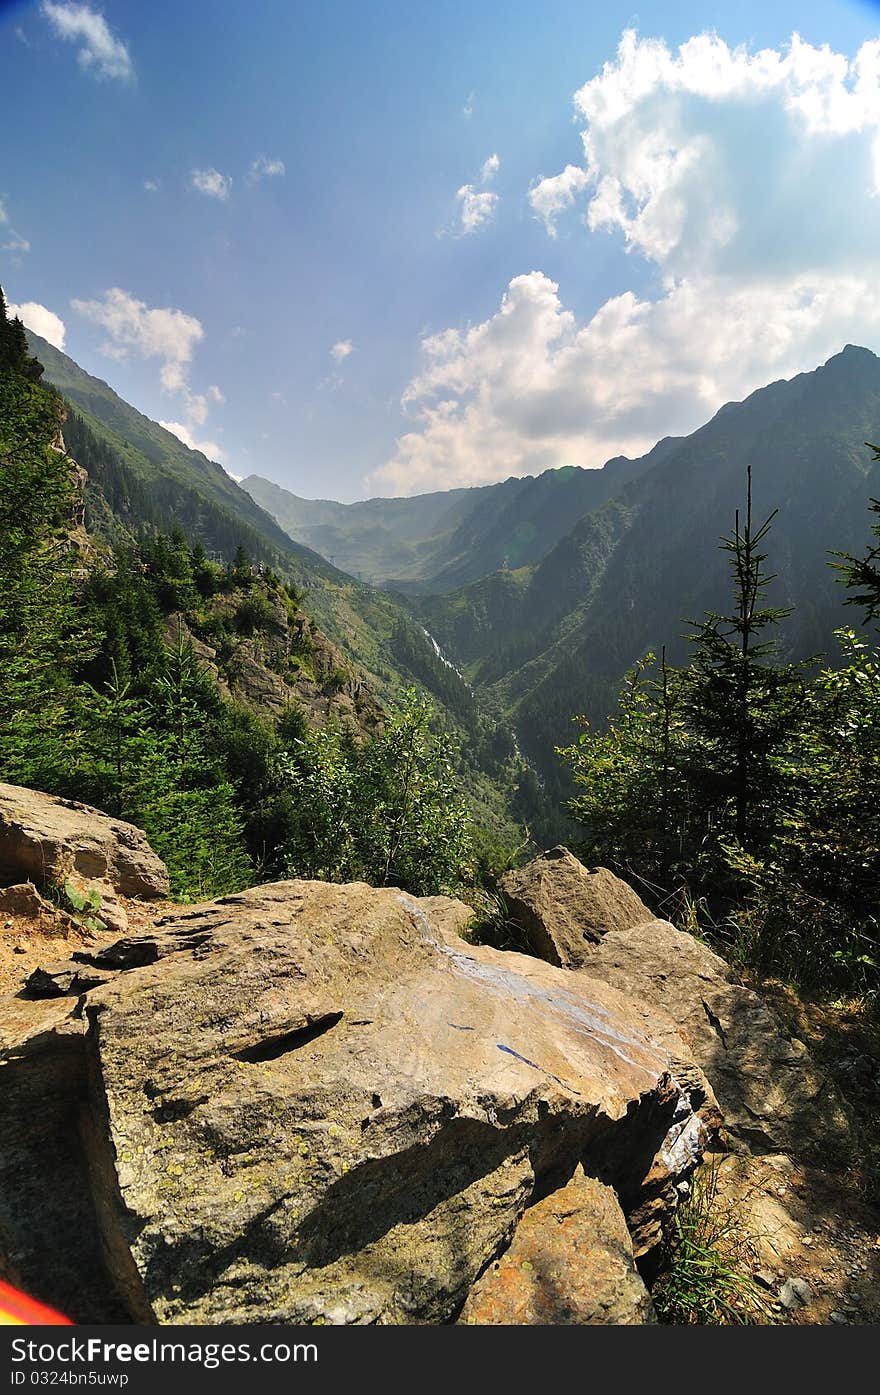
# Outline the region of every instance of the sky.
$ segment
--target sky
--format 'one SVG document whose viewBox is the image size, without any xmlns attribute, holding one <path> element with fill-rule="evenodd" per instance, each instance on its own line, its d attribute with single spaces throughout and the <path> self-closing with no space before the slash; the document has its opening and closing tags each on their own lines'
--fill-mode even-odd
<svg viewBox="0 0 880 1395">
<path fill-rule="evenodd" d="M 303 496 L 342 499 L 421 493 L 641 453 L 664 435 L 691 432 L 721 405 L 773 380 L 816 367 L 850 341 L 880 352 L 880 5 L 863 0 L 629 4 L 514 0 L 324 0 L 320 5 L 289 0 L 50 0 L 0 3 L 0 75 L 7 117 L 0 155 L 0 283 L 26 323 L 237 477 L 258 473 Z"/>
</svg>

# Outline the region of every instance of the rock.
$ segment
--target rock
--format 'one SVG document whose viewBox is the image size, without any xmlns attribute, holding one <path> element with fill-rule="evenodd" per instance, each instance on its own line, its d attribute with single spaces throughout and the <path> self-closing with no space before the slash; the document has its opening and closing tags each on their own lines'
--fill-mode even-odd
<svg viewBox="0 0 880 1395">
<path fill-rule="evenodd" d="M 795 1157 L 820 1158 L 847 1150 L 851 1139 L 851 1117 L 831 1078 L 814 1063 L 804 1043 L 788 1036 L 776 1014 L 752 991 L 740 985 L 732 969 L 704 944 L 666 922 L 651 920 L 630 928 L 613 931 L 584 949 L 583 972 L 606 982 L 670 1018 L 687 1042 L 713 1089 L 723 1113 L 730 1147 L 752 1153 L 787 1153 Z"/>
<path fill-rule="evenodd" d="M 634 1262 L 631 1239 L 613 1190 L 579 1171 L 571 1182 L 526 1210 L 509 1248 L 481 1277 L 470 1291 L 459 1321 L 472 1324 L 515 1325 L 639 1325 L 655 1321 L 650 1297 Z"/>
<path fill-rule="evenodd" d="M 829 1322 L 838 1325 L 846 1325 L 849 1320 L 845 1314 L 839 1311 L 832 1311 L 829 1315 Z"/>
<path fill-rule="evenodd" d="M 128 1315 L 137 1321 L 224 1323 L 433 1323 L 454 1320 L 478 1276 L 507 1249 L 530 1203 L 567 1185 L 579 1164 L 616 1193 L 633 1235 L 632 1253 L 648 1266 L 708 1135 L 675 1073 L 669 1049 L 645 1031 L 647 1008 L 633 1009 L 615 989 L 526 957 L 468 945 L 454 933 L 470 919 L 469 907 L 435 898 L 420 901 L 394 890 L 287 881 L 165 916 L 152 933 L 76 959 L 113 976 L 80 999 L 82 1065 L 77 1087 L 87 1098 L 81 1135 L 105 1253 Z M 49 1243 L 37 1208 L 19 1223 L 19 1254 L 32 1227 L 31 1256 Z M 30 1092 L 47 1134 L 53 1107 L 66 1128 L 67 1095 L 44 1104 Z M 32 1058 L 18 1043 L 1 1069 L 29 1096 L 17 1072 Z M 634 1301 L 629 1257 L 621 1259 L 620 1312 Z M 27 1006 L 61 1012 L 68 1000 Z M 675 1058 L 687 1063 L 687 1048 L 678 1040 Z M 602 1235 L 613 1230 L 611 1204 Z"/>
<path fill-rule="evenodd" d="M 77 1001 L 67 998 L 41 1003 L 6 997 L 0 1015 L 0 1276 L 80 1323 L 121 1322 L 128 1318 L 103 1263 L 99 1230 L 78 1121 L 88 1095 L 88 1074 L 84 1040 L 85 1019 L 77 1015 Z"/>
<path fill-rule="evenodd" d="M 55 918 L 57 912 L 55 907 L 41 896 L 31 881 L 0 888 L 0 915 L 17 916 L 29 919 L 39 919 L 45 916 Z"/>
<path fill-rule="evenodd" d="M 775 1287 L 774 1276 L 769 1270 L 757 1270 L 753 1275 L 755 1282 L 761 1287 L 769 1291 Z"/>
<path fill-rule="evenodd" d="M 564 847 L 559 846 L 542 854 L 524 867 L 509 872 L 500 880 L 500 888 L 511 918 L 524 930 L 533 953 L 550 963 L 568 968 L 580 968 L 586 962 L 588 946 L 612 931 L 625 930 L 652 919 L 651 913 L 627 884 L 603 867 L 590 871 Z"/>
<path fill-rule="evenodd" d="M 813 1296 L 811 1288 L 805 1280 L 799 1278 L 787 1279 L 779 1291 L 778 1298 L 783 1308 L 790 1311 L 801 1306 L 808 1306 L 812 1301 Z"/>
<path fill-rule="evenodd" d="M 75 872 L 87 880 L 106 880 L 118 894 L 149 899 L 169 895 L 168 871 L 149 846 L 145 834 L 133 825 L 111 817 L 91 807 L 0 782 L 0 880 L 30 878 L 41 884 L 47 880 L 60 880 Z"/>
<path fill-rule="evenodd" d="M 75 954 L 71 959 L 34 970 L 26 981 L 26 992 L 30 997 L 44 999 L 82 993 L 108 982 L 113 975 L 84 963 L 78 962 Z"/>
</svg>

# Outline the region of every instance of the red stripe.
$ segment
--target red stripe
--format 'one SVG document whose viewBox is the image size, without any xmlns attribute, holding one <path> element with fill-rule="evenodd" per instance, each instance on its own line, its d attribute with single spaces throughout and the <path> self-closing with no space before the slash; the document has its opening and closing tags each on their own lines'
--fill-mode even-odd
<svg viewBox="0 0 880 1395">
<path fill-rule="evenodd" d="M 27 1325 L 71 1325 L 70 1320 L 51 1308 L 40 1303 L 0 1280 L 0 1323 Z"/>
</svg>

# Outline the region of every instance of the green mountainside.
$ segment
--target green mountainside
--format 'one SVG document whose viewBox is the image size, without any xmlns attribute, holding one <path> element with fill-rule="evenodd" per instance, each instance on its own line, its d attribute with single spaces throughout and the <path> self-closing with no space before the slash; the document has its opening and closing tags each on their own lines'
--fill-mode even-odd
<svg viewBox="0 0 880 1395">
<path fill-rule="evenodd" d="M 880 468 L 864 445 L 880 433 L 880 359 L 865 349 L 849 346 L 820 369 L 771 385 L 721 409 L 710 422 L 684 440 L 662 443 L 661 455 L 600 508 L 585 515 L 537 565 L 491 575 L 452 594 L 412 599 L 415 612 L 475 687 L 479 702 L 514 727 L 524 753 L 539 771 L 553 799 L 564 793 L 554 746 L 572 739 L 571 715 L 582 711 L 599 723 L 613 710 L 624 674 L 645 653 L 667 644 L 670 662 L 682 662 L 687 651 L 686 622 L 723 605 L 729 578 L 718 544 L 742 502 L 746 465 L 753 466 L 755 508 L 763 516 L 780 509 L 773 530 L 771 602 L 795 610 L 781 628 L 787 655 L 796 659 L 833 646 L 832 630 L 854 617 L 843 610 L 844 597 L 828 564 L 830 548 L 860 551 L 867 537 L 866 505 L 880 490 Z"/>
<path fill-rule="evenodd" d="M 569 530 L 574 520 L 605 502 L 629 480 L 653 463 L 673 443 L 663 442 L 641 462 L 618 457 L 596 471 L 573 466 L 548 470 L 536 477 L 512 477 L 495 485 L 403 498 L 376 498 L 351 504 L 301 498 L 254 474 L 243 481 L 242 486 L 294 538 L 348 571 L 405 592 L 448 592 L 499 568 L 514 569 L 539 561 Z"/>
<path fill-rule="evenodd" d="M 493 828 L 507 827 L 503 790 L 511 781 L 513 743 L 499 741 L 492 722 L 479 716 L 468 684 L 438 654 L 421 625 L 395 595 L 356 581 L 292 538 L 223 469 L 126 403 L 106 383 L 85 372 L 73 360 L 28 331 L 30 349 L 44 366 L 46 380 L 62 394 L 68 410 L 63 432 L 68 451 L 85 470 L 86 525 L 95 536 L 113 544 L 127 543 L 144 532 L 180 530 L 218 562 L 230 562 L 240 546 L 254 563 L 263 563 L 296 588 L 304 612 L 351 666 L 356 682 L 362 675 L 372 696 L 383 704 L 399 705 L 406 688 L 414 683 L 427 689 L 438 703 L 445 722 L 462 745 L 462 773 L 483 821 Z"/>
<path fill-rule="evenodd" d="M 565 832 L 555 810 L 571 790 L 553 748 L 570 740 L 574 713 L 600 723 L 613 711 L 624 674 L 644 653 L 666 647 L 672 664 L 685 659 L 687 622 L 723 605 L 728 576 L 718 544 L 741 502 L 746 466 L 752 465 L 756 511 L 780 511 L 773 533 L 771 602 L 795 610 L 781 628 L 785 655 L 795 659 L 832 647 L 832 631 L 848 618 L 828 557 L 829 548 L 858 551 L 866 542 L 866 501 L 880 492 L 880 469 L 863 443 L 880 435 L 880 359 L 851 345 L 818 370 L 775 383 L 725 407 L 689 438 L 666 438 L 639 460 L 616 459 L 600 470 L 564 469 L 472 490 L 346 505 L 297 498 L 253 475 L 241 488 L 215 463 L 187 447 L 38 337 L 30 334 L 30 346 L 67 402 L 66 446 L 88 473 L 85 522 L 92 532 L 113 542 L 177 525 L 219 561 L 228 561 L 238 546 L 296 587 L 306 613 L 381 703 L 395 703 L 413 681 L 431 691 L 460 740 L 472 795 L 491 823 L 504 822 L 502 807 L 519 785 L 516 813 L 545 834 Z M 359 581 L 320 555 L 319 550 L 387 584 L 385 589 Z"/>
</svg>

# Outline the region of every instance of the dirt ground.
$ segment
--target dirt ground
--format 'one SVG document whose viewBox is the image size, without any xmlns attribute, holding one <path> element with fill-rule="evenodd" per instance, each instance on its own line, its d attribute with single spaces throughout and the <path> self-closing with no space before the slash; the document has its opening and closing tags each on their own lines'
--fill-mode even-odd
<svg viewBox="0 0 880 1395">
<path fill-rule="evenodd" d="M 36 968 L 69 958 L 76 950 L 92 951 L 121 939 L 119 931 L 91 932 L 75 925 L 69 917 L 60 912 L 50 911 L 37 917 L 1 914 L 0 919 L 0 995 L 17 994 L 24 988 L 27 978 Z M 141 934 L 150 929 L 158 917 L 172 909 L 175 903 L 164 901 L 143 902 L 120 897 L 119 902 L 128 915 L 128 934 Z"/>
<path fill-rule="evenodd" d="M 840 1176 L 801 1166 L 785 1155 L 750 1157 L 727 1155 L 717 1165 L 718 1204 L 733 1206 L 743 1230 L 748 1233 L 752 1275 L 767 1293 L 776 1322 L 788 1325 L 873 1324 L 880 1322 L 880 1213 L 843 1185 Z M 787 1309 L 780 1299 L 786 1280 L 804 1280 L 809 1288 L 809 1302 Z"/>
</svg>

